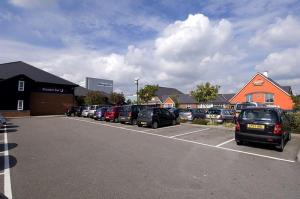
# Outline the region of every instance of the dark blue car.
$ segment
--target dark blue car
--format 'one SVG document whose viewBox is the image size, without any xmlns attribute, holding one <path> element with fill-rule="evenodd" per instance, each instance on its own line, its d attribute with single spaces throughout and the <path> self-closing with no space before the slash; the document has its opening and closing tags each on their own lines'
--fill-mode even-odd
<svg viewBox="0 0 300 199">
<path fill-rule="evenodd" d="M 98 108 L 95 112 L 94 114 L 94 118 L 95 120 L 99 120 L 104 121 L 105 117 L 106 116 L 104 116 L 107 110 L 107 107 L 100 107 L 102 108 Z"/>
</svg>

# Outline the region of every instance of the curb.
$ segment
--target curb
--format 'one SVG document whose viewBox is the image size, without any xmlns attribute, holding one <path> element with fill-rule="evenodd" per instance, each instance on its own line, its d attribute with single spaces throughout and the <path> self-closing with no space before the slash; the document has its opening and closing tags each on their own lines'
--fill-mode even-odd
<svg viewBox="0 0 300 199">
<path fill-rule="evenodd" d="M 221 126 L 206 125 L 195 124 L 185 123 L 181 123 L 179 124 L 190 126 L 202 127 L 206 127 L 218 129 L 233 130 L 235 129 L 233 128 L 232 128 Z"/>
</svg>

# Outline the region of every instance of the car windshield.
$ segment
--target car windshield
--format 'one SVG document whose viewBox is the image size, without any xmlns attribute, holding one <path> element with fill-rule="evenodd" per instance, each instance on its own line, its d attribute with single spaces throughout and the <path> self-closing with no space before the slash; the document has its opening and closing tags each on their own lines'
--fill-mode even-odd
<svg viewBox="0 0 300 199">
<path fill-rule="evenodd" d="M 149 114 L 153 113 L 153 109 L 144 109 L 143 111 L 142 109 L 140 113 L 143 115 Z"/>
<path fill-rule="evenodd" d="M 259 120 L 276 122 L 277 120 L 277 115 L 275 111 L 274 110 L 262 109 L 245 109 L 247 110 L 243 110 L 239 117 L 243 120 Z"/>
<path fill-rule="evenodd" d="M 180 112 L 191 112 L 191 110 L 189 109 L 184 109 L 180 110 Z"/>
<path fill-rule="evenodd" d="M 209 111 L 208 109 L 208 114 L 220 115 L 221 114 L 221 110 L 217 109 L 210 109 Z"/>
</svg>

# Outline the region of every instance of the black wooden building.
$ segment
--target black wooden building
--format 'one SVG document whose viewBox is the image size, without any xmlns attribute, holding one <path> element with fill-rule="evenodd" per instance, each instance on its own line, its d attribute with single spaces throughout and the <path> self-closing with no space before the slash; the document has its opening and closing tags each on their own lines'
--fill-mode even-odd
<svg viewBox="0 0 300 199">
<path fill-rule="evenodd" d="M 74 89 L 77 85 L 33 66 L 20 61 L 8 63 L 0 64 L 0 111 L 9 116 L 28 115 L 45 115 L 62 114 L 65 112 L 66 108 L 74 104 Z"/>
</svg>

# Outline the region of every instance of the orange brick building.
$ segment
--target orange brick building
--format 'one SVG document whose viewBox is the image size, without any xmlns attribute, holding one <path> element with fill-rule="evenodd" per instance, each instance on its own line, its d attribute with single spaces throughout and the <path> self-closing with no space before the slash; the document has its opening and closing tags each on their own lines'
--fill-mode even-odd
<svg viewBox="0 0 300 199">
<path fill-rule="evenodd" d="M 289 110 L 293 109 L 293 102 L 291 97 L 292 95 L 292 91 L 290 86 L 282 86 L 280 85 L 270 78 L 269 78 L 267 73 L 256 73 L 252 78 L 245 86 L 230 99 L 230 103 L 233 104 L 245 102 L 255 102 L 262 103 L 273 106 L 279 107 L 285 110 Z"/>
</svg>

